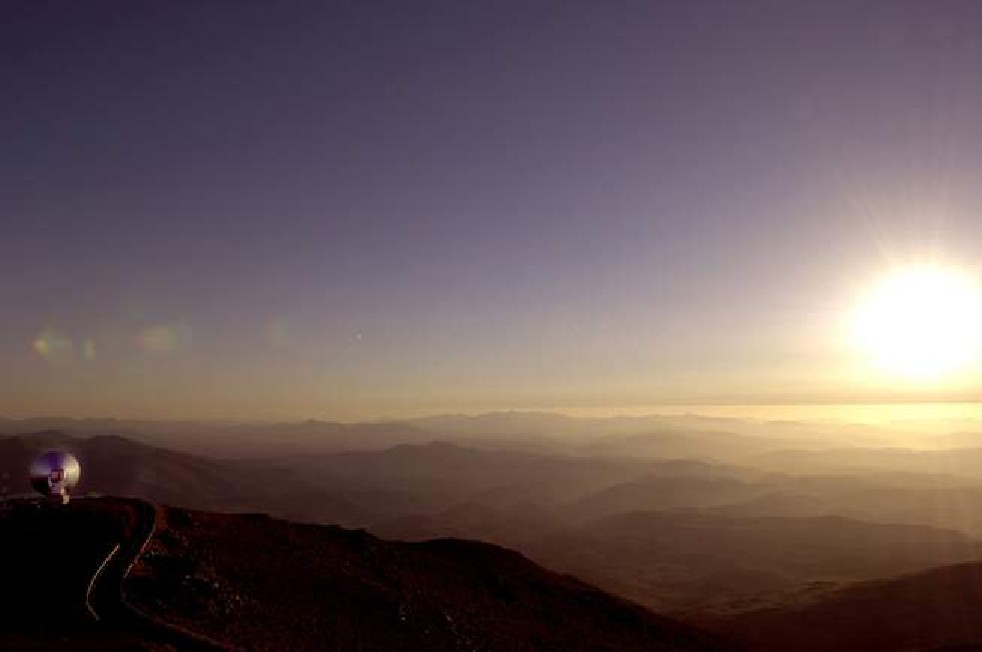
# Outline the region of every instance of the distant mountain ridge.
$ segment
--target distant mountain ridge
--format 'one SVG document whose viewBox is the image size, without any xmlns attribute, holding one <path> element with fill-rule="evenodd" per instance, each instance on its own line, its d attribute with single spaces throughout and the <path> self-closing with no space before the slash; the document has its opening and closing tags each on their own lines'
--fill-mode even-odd
<svg viewBox="0 0 982 652">
<path fill-rule="evenodd" d="M 223 459 L 159 447 L 111 434 L 80 438 L 53 430 L 0 439 L 0 472 L 7 472 L 12 492 L 27 491 L 26 466 L 37 451 L 53 445 L 76 451 L 84 466 L 79 491 L 138 497 L 169 505 L 220 512 L 263 512 L 291 520 L 365 528 L 390 538 L 415 540 L 445 537 L 481 539 L 520 550 L 545 566 L 579 575 L 604 588 L 666 613 L 729 612 L 754 609 L 814 584 L 852 582 L 982 558 L 977 538 L 982 534 L 982 516 L 970 507 L 982 501 L 982 485 L 937 475 L 887 472 L 794 475 L 705 460 L 583 454 L 583 449 L 532 452 L 452 441 L 401 443 L 384 449 L 278 455 L 243 459 Z"/>
<path fill-rule="evenodd" d="M 140 419 L 48 418 L 0 419 L 0 433 L 13 434 L 54 429 L 76 436 L 115 434 L 146 443 L 217 457 L 243 458 L 279 455 L 338 452 L 345 450 L 379 450 L 403 443 L 416 444 L 441 439 L 485 447 L 507 447 L 515 450 L 617 456 L 737 458 L 778 448 L 823 447 L 847 434 L 849 440 L 857 445 L 883 443 L 875 430 L 862 430 L 844 425 L 755 421 L 694 415 L 574 417 L 557 413 L 510 411 L 472 415 L 452 414 L 427 417 L 345 423 L 312 419 L 294 422 L 174 421 Z"/>
</svg>

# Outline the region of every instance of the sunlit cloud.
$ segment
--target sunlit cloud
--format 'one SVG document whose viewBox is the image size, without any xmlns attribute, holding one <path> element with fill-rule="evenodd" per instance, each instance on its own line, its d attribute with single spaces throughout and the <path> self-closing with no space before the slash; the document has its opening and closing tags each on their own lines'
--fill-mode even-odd
<svg viewBox="0 0 982 652">
<path fill-rule="evenodd" d="M 148 354 L 161 355 L 175 352 L 187 347 L 191 340 L 191 329 L 185 322 L 177 322 L 179 323 L 154 325 L 143 329 L 134 337 L 134 344 L 138 349 Z"/>
</svg>

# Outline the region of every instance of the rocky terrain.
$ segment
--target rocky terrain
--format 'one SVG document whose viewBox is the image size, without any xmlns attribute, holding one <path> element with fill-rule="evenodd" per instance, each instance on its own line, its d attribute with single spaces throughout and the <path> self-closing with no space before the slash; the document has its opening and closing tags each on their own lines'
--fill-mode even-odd
<svg viewBox="0 0 982 652">
<path fill-rule="evenodd" d="M 447 539 L 418 543 L 383 541 L 363 531 L 284 522 L 262 515 L 223 515 L 168 508 L 162 515 L 153 544 L 126 589 L 139 608 L 234 647 L 269 650 L 470 650 L 518 652 L 540 650 L 631 652 L 645 650 L 725 650 L 734 648 L 716 638 L 601 591 L 571 577 L 547 571 L 515 552 L 485 543 Z"/>
</svg>

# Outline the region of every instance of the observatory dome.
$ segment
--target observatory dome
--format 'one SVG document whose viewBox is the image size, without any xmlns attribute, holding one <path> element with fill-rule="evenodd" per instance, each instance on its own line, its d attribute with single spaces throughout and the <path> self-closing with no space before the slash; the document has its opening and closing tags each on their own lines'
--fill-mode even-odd
<svg viewBox="0 0 982 652">
<path fill-rule="evenodd" d="M 80 465 L 77 459 L 70 453 L 58 450 L 50 450 L 39 455 L 32 463 L 30 467 L 30 479 L 32 487 L 44 496 L 67 503 L 71 492 L 78 483 L 81 475 Z"/>
</svg>

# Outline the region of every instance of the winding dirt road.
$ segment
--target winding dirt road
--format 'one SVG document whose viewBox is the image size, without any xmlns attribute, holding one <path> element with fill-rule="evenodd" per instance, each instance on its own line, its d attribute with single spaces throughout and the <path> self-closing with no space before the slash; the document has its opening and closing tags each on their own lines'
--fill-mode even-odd
<svg viewBox="0 0 982 652">
<path fill-rule="evenodd" d="M 154 535 L 156 524 L 156 508 L 150 503 L 133 499 L 113 499 L 131 506 L 134 520 L 130 528 L 131 535 L 117 544 L 109 553 L 90 579 L 86 596 L 86 606 L 91 616 L 102 626 L 113 630 L 129 632 L 149 641 L 171 645 L 181 650 L 216 652 L 231 649 L 216 642 L 165 622 L 132 606 L 126 599 L 124 585 L 126 578 Z"/>
</svg>

